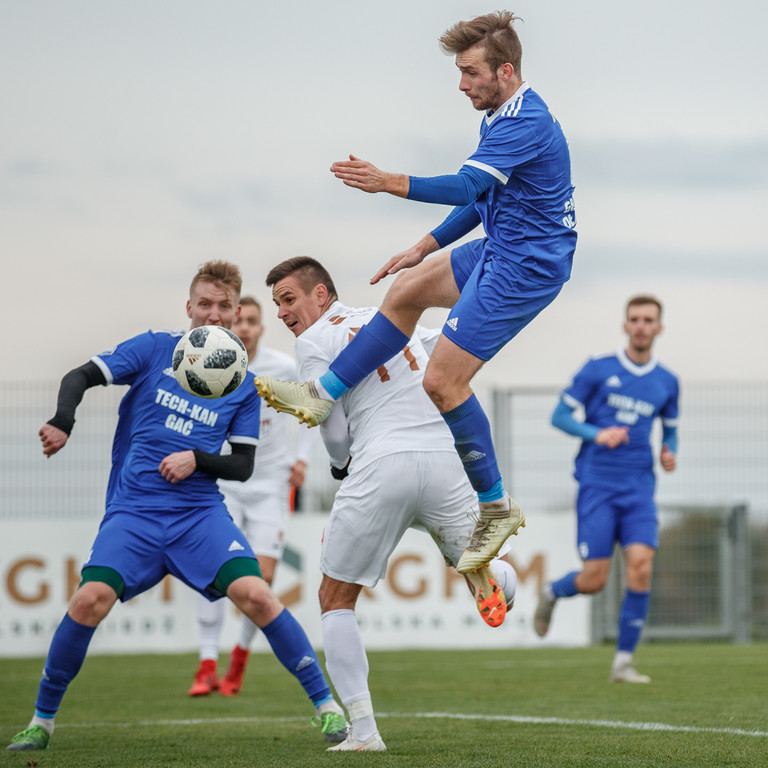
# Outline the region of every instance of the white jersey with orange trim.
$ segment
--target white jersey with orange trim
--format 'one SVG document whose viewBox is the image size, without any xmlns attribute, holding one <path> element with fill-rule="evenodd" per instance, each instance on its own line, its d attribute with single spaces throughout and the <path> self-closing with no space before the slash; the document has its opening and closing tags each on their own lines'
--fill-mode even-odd
<svg viewBox="0 0 768 768">
<path fill-rule="evenodd" d="M 438 411 L 422 387 L 423 374 L 431 351 L 441 331 L 417 327 L 416 332 L 401 352 L 342 396 L 320 429 L 334 465 L 343 466 L 346 462 L 345 451 L 351 457 L 350 472 L 359 471 L 376 459 L 401 452 L 455 452 L 451 435 Z M 361 327 L 377 312 L 377 308 L 350 308 L 336 300 L 325 314 L 297 338 L 295 350 L 300 380 L 314 380 L 327 371 L 329 364 L 350 341 Z"/>
</svg>

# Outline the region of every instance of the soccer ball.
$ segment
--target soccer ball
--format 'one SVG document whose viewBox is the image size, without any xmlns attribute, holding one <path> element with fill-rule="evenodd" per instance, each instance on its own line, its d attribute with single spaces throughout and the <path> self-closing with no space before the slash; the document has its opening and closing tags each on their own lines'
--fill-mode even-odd
<svg viewBox="0 0 768 768">
<path fill-rule="evenodd" d="M 231 331 L 223 327 L 209 325 L 195 328 L 186 333 L 180 340 L 175 348 L 172 360 L 173 373 L 181 387 L 191 394 L 203 398 L 219 398 L 234 392 L 244 380 L 248 363 L 247 353 L 241 340 Z"/>
</svg>

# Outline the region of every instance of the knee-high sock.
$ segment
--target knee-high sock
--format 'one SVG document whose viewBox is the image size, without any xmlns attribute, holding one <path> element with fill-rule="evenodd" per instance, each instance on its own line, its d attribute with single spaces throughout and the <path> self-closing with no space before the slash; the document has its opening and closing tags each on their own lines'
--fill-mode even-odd
<svg viewBox="0 0 768 768">
<path fill-rule="evenodd" d="M 570 597 L 579 594 L 578 590 L 575 584 L 575 579 L 579 572 L 580 571 L 572 571 L 556 581 L 552 581 L 551 588 L 555 597 L 560 598 Z"/>
<path fill-rule="evenodd" d="M 349 713 L 354 737 L 364 741 L 377 731 L 368 684 L 369 665 L 358 627 L 354 611 L 346 608 L 324 612 L 321 617 L 323 642 L 328 672 L 340 698 Z"/>
<path fill-rule="evenodd" d="M 621 606 L 618 631 L 617 650 L 632 653 L 639 642 L 646 618 L 650 599 L 650 592 L 638 592 L 627 589 Z"/>
<path fill-rule="evenodd" d="M 383 314 L 377 312 L 371 320 L 361 328 L 352 340 L 329 366 L 330 372 L 336 381 L 326 379 L 327 374 L 320 378 L 321 383 L 326 390 L 335 397 L 339 397 L 338 388 L 340 382 L 346 388 L 352 387 L 393 357 L 407 345 L 409 337 L 404 334 Z"/>
<path fill-rule="evenodd" d="M 465 471 L 473 487 L 480 497 L 480 501 L 493 501 L 504 497 L 504 492 L 491 435 L 490 423 L 475 395 L 473 393 L 465 402 L 453 409 L 442 414 L 453 435 L 455 447 L 461 459 Z"/>
<path fill-rule="evenodd" d="M 39 688 L 35 706 L 39 713 L 51 716 L 56 713 L 69 684 L 79 672 L 87 652 L 88 646 L 96 628 L 84 625 L 72 619 L 69 614 L 65 614 L 52 639 Z"/>
<path fill-rule="evenodd" d="M 261 628 L 277 658 L 298 680 L 311 700 L 316 706 L 333 697 L 316 655 L 303 629 L 288 610 L 284 609 L 274 620 Z"/>
<path fill-rule="evenodd" d="M 218 660 L 219 652 L 219 638 L 224 619 L 226 600 L 222 599 L 212 602 L 200 594 L 198 598 L 197 611 L 199 642 L 199 660 Z"/>
</svg>

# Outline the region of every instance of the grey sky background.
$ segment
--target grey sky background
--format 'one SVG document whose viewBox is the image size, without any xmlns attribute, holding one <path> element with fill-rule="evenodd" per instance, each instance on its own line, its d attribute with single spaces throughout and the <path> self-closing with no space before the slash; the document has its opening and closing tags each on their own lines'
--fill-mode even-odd
<svg viewBox="0 0 768 768">
<path fill-rule="evenodd" d="M 440 52 L 436 39 L 450 24 L 503 6 L 448 0 L 410 0 L 271 3 L 239 0 L 67 0 L 0 1 L 0 251 L 13 331 L 2 364 L 1 379 L 56 379 L 94 354 L 147 328 L 184 328 L 188 283 L 201 262 L 222 257 L 242 266 L 246 290 L 266 303 L 267 343 L 290 352 L 294 339 L 276 319 L 263 280 L 269 268 L 290 255 L 311 254 L 329 267 L 345 304 L 378 305 L 385 287 L 370 287 L 367 280 L 388 257 L 412 244 L 446 216 L 450 209 L 349 190 L 331 176 L 328 166 L 351 152 L 388 170 L 428 176 L 457 170 L 476 145 L 480 116 L 459 90 L 454 60 Z M 766 379 L 765 307 L 768 302 L 768 113 L 762 76 L 768 69 L 768 3 L 758 0 L 623 3 L 612 0 L 523 0 L 507 6 L 522 16 L 523 74 L 561 121 L 571 146 L 579 238 L 572 279 L 556 302 L 479 374 L 481 384 L 564 384 L 587 356 L 622 345 L 621 315 L 627 296 L 649 290 L 666 302 L 665 330 L 656 351 L 685 380 Z M 445 314 L 433 311 L 425 324 L 438 325 Z"/>
</svg>

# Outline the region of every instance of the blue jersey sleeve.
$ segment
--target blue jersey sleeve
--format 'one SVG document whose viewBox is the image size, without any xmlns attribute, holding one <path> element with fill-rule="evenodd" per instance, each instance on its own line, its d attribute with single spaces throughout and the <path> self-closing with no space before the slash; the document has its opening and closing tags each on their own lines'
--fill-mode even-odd
<svg viewBox="0 0 768 768">
<path fill-rule="evenodd" d="M 599 382 L 596 367 L 593 360 L 589 360 L 575 375 L 571 383 L 562 391 L 562 397 L 566 404 L 573 408 L 580 406 L 584 408 Z"/>
<path fill-rule="evenodd" d="M 155 348 L 155 335 L 151 332 L 146 332 L 120 343 L 116 346 L 93 357 L 92 361 L 100 368 L 108 384 L 133 385 L 137 377 L 152 361 Z"/>
<path fill-rule="evenodd" d="M 443 222 L 430 233 L 435 239 L 441 248 L 457 240 L 470 232 L 481 223 L 480 217 L 474 205 L 470 204 L 465 206 L 455 208 Z"/>
<path fill-rule="evenodd" d="M 258 395 L 254 386 L 251 372 L 241 386 L 246 387 L 250 386 L 250 393 L 243 401 L 231 421 L 227 438 L 230 443 L 243 443 L 257 445 L 259 436 L 261 399 Z"/>
<path fill-rule="evenodd" d="M 423 202 L 445 204 L 460 206 L 466 205 L 474 201 L 487 189 L 498 181 L 497 177 L 485 170 L 464 165 L 457 174 L 432 177 L 410 177 L 408 199 Z"/>
</svg>

